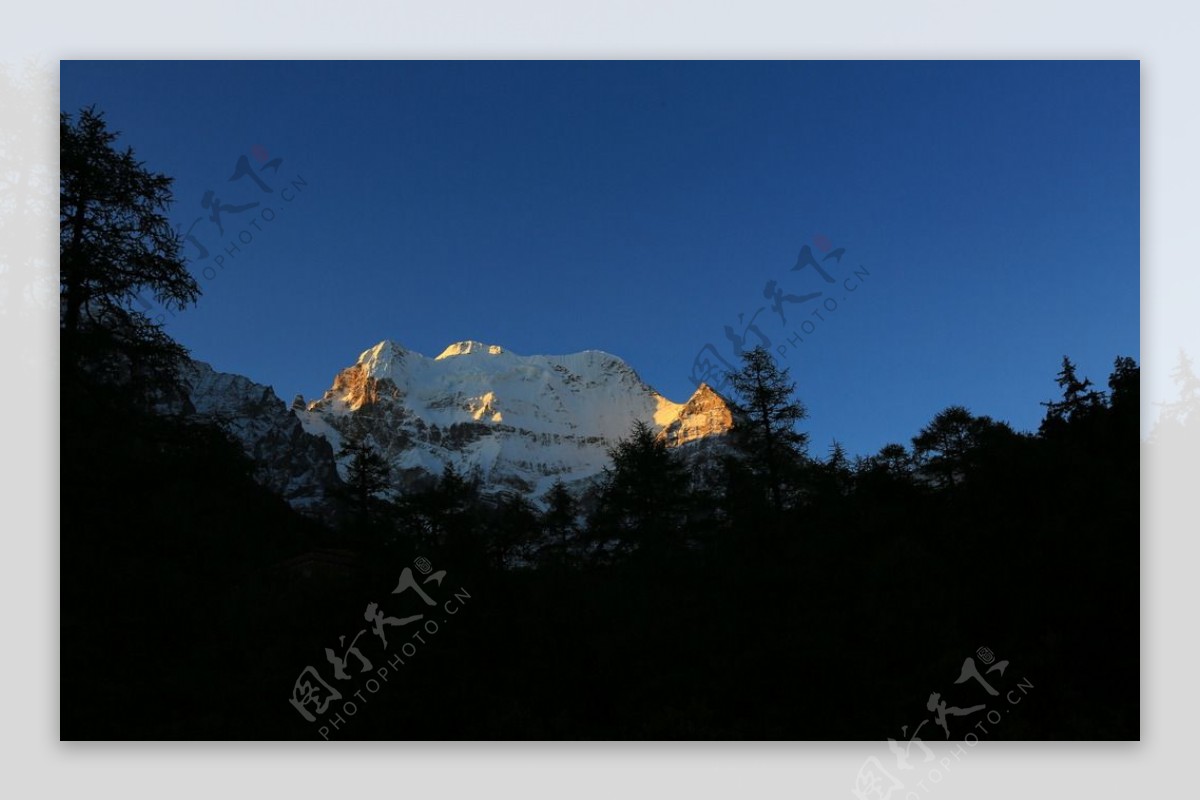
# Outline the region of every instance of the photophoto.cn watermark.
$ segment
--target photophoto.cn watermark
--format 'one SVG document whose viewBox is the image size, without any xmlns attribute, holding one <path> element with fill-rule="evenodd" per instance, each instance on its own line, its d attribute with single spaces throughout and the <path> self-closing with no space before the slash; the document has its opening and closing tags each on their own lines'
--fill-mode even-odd
<svg viewBox="0 0 1200 801">
<path fill-rule="evenodd" d="M 736 325 L 724 325 L 728 359 L 711 341 L 702 346 L 694 358 L 688 380 L 698 387 L 702 382 L 721 394 L 728 390 L 728 374 L 737 372 L 735 364 L 746 350 L 761 346 L 787 359 L 802 346 L 845 305 L 872 275 L 864 265 L 851 266 L 845 247 L 838 247 L 825 235 L 815 235 L 811 244 L 803 245 L 789 273 L 800 273 L 796 280 L 769 279 L 760 293 L 767 302 L 747 316 L 747 312 L 738 312 Z M 799 278 L 804 278 L 806 286 L 801 288 Z"/>
<path fill-rule="evenodd" d="M 402 596 L 410 591 L 409 607 L 420 600 L 419 613 L 398 617 L 387 614 L 376 601 L 368 603 L 362 617 L 370 625 L 362 628 L 347 642 L 346 634 L 339 636 L 337 648 L 326 647 L 324 673 L 312 665 L 306 666 L 297 677 L 288 701 L 303 719 L 315 727 L 314 734 L 325 740 L 343 732 L 353 718 L 396 678 L 425 645 L 442 631 L 471 599 L 470 593 L 462 587 L 452 591 L 445 584 L 447 570 L 435 570 L 428 559 L 419 556 L 413 563 L 422 578 L 418 580 L 411 567 L 404 567 L 392 595 Z M 434 596 L 435 592 L 445 598 L 439 602 Z M 440 621 L 434 618 L 439 611 Z"/>
<path fill-rule="evenodd" d="M 213 281 L 228 267 L 233 267 L 239 256 L 245 256 L 261 236 L 269 234 L 273 225 L 309 187 L 304 175 L 280 173 L 285 159 L 270 154 L 265 147 L 256 144 L 249 153 L 236 156 L 231 175 L 224 184 L 234 184 L 223 190 L 206 189 L 200 198 L 198 213 L 181 233 L 189 266 L 200 285 Z M 177 312 L 164 309 L 151 317 L 159 325 Z M 150 315 L 154 307 L 149 299 L 139 294 L 136 299 L 146 313 Z"/>
<path fill-rule="evenodd" d="M 922 718 L 915 727 L 901 726 L 901 740 L 888 737 L 888 746 L 895 763 L 893 770 L 889 770 L 878 756 L 870 756 L 859 769 L 852 786 L 853 795 L 860 799 L 925 799 L 981 740 L 994 735 L 1003 727 L 1006 717 L 1018 711 L 1018 707 L 1026 701 L 1034 686 L 1027 677 L 1017 678 L 1009 667 L 1009 660 L 997 660 L 995 653 L 987 647 L 980 647 L 973 657 L 966 657 L 954 684 L 963 686 L 948 696 L 934 690 L 928 697 L 924 709 L 933 716 Z M 939 759 L 919 735 L 923 732 L 928 736 L 944 735 L 944 741 L 960 741 L 949 754 Z M 985 701 L 962 706 L 952 703 L 952 698 L 965 699 L 977 694 L 980 688 L 986 693 L 983 697 L 971 699 Z M 919 748 L 921 759 L 914 764 L 913 747 Z"/>
</svg>

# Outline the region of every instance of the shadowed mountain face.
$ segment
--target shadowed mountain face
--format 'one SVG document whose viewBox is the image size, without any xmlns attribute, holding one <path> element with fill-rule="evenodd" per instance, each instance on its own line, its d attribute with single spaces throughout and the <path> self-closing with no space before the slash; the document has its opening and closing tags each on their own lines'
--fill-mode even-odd
<svg viewBox="0 0 1200 801">
<path fill-rule="evenodd" d="M 193 361 L 183 375 L 190 408 L 176 406 L 174 411 L 187 411 L 199 417 L 219 424 L 241 444 L 246 454 L 254 463 L 256 481 L 285 499 L 295 508 L 303 511 L 319 507 L 326 499 L 330 489 L 338 483 L 333 449 L 328 441 L 306 432 L 294 414 L 269 386 L 258 384 L 240 375 L 217 372 L 206 363 Z"/>
<path fill-rule="evenodd" d="M 320 400 L 288 406 L 269 388 L 241 376 L 216 372 L 197 361 L 188 375 L 190 402 L 196 413 L 222 422 L 258 466 L 259 479 L 301 510 L 321 503 L 335 482 L 335 455 L 347 438 L 360 439 L 378 450 L 392 467 L 394 479 L 403 486 L 439 476 L 446 464 L 481 480 L 483 492 L 519 491 L 537 499 L 558 480 L 583 492 L 609 463 L 608 449 L 628 434 L 635 421 L 644 421 L 668 444 L 686 454 L 717 446 L 734 423 L 731 404 L 704 384 L 684 403 L 672 402 L 644 383 L 633 369 L 617 357 L 596 350 L 559 356 L 520 356 L 493 345 L 470 341 L 453 344 L 436 358 L 429 358 L 387 340 L 362 353 L 355 364 L 341 371 Z"/>
</svg>

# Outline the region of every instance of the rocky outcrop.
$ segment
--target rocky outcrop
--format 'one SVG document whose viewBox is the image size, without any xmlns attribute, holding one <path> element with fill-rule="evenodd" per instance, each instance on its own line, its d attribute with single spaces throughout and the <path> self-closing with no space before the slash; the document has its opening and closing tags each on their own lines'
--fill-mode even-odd
<svg viewBox="0 0 1200 801">
<path fill-rule="evenodd" d="M 305 431 L 296 414 L 276 395 L 271 387 L 258 384 L 240 375 L 218 372 L 206 363 L 193 361 L 184 378 L 192 414 L 220 425 L 238 441 L 255 465 L 255 479 L 281 496 L 296 508 L 316 510 L 325 504 L 333 487 L 340 483 L 337 475 L 333 447 L 328 440 Z"/>
<path fill-rule="evenodd" d="M 734 422 L 734 414 L 730 403 L 723 397 L 705 383 L 701 383 L 691 398 L 683 405 L 675 419 L 663 426 L 658 435 L 670 447 L 676 447 L 705 438 L 722 436 L 730 431 Z"/>
</svg>

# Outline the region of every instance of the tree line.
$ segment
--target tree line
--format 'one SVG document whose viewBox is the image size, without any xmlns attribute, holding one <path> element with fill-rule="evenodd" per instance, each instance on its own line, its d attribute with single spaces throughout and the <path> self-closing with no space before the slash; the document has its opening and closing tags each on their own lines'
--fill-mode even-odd
<svg viewBox="0 0 1200 801">
<path fill-rule="evenodd" d="M 346 463 L 344 530 L 359 544 L 401 543 L 406 547 L 445 549 L 489 557 L 493 567 L 620 559 L 640 551 L 657 553 L 676 548 L 697 548 L 725 537 L 763 545 L 800 535 L 814 520 L 850 510 L 904 502 L 916 507 L 938 498 L 950 502 L 1003 486 L 1007 473 L 1024 468 L 1034 471 L 1067 458 L 1088 460 L 1093 467 L 1128 455 L 1137 438 L 1139 369 L 1133 357 L 1116 357 L 1105 391 L 1098 390 L 1065 355 L 1055 379 L 1062 397 L 1042 402 L 1046 411 L 1037 433 L 1019 432 L 1006 423 L 955 404 L 940 411 L 907 442 L 886 444 L 875 454 L 851 458 L 836 440 L 824 457 L 808 453 L 809 435 L 798 428 L 808 413 L 787 373 L 762 346 L 743 353 L 741 369 L 729 375 L 735 423 L 723 447 L 689 459 L 686 449 L 670 449 L 646 421 L 638 421 L 608 452 L 611 464 L 596 484 L 574 495 L 561 480 L 554 482 L 541 508 L 521 493 L 489 494 L 478 478 L 469 478 L 449 464 L 435 482 L 417 490 L 396 485 L 388 465 L 363 433 L 347 437 L 338 456 Z"/>
</svg>

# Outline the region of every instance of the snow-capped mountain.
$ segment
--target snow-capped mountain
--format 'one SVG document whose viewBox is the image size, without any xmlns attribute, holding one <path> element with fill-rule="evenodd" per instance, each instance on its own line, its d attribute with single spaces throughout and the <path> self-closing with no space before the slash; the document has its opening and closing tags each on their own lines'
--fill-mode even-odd
<svg viewBox="0 0 1200 801">
<path fill-rule="evenodd" d="M 479 477 L 484 493 L 519 491 L 535 501 L 559 479 L 579 491 L 585 490 L 609 463 L 608 449 L 629 434 L 635 421 L 644 421 L 670 446 L 690 455 L 717 446 L 734 423 L 730 404 L 703 383 L 685 403 L 672 402 L 644 383 L 633 369 L 617 357 L 596 350 L 560 356 L 521 356 L 494 345 L 470 341 L 454 343 L 433 359 L 386 340 L 361 354 L 356 363 L 342 370 L 321 398 L 307 403 L 299 397 L 289 407 L 271 388 L 239 375 L 218 372 L 203 362 L 193 362 L 183 375 L 188 397 L 164 407 L 218 422 L 238 441 L 257 466 L 256 477 L 298 509 L 320 512 L 345 473 L 336 456 L 346 438 L 356 436 L 374 447 L 388 460 L 398 485 L 415 485 L 439 476 L 448 463 L 465 475 Z"/>
<path fill-rule="evenodd" d="M 478 477 L 486 490 L 511 489 L 539 498 L 559 478 L 569 485 L 595 478 L 609 462 L 607 449 L 629 433 L 635 421 L 644 421 L 672 447 L 681 447 L 728 432 L 734 419 L 727 401 L 703 384 L 686 403 L 672 402 L 644 383 L 633 369 L 617 357 L 596 350 L 558 356 L 522 356 L 496 346 L 468 340 L 451 345 L 432 359 L 386 340 L 361 354 L 355 364 L 341 371 L 323 397 L 294 410 L 305 430 L 328 439 L 337 451 L 346 436 L 362 437 L 384 455 L 402 481 L 438 475 L 446 464 Z"/>
</svg>

